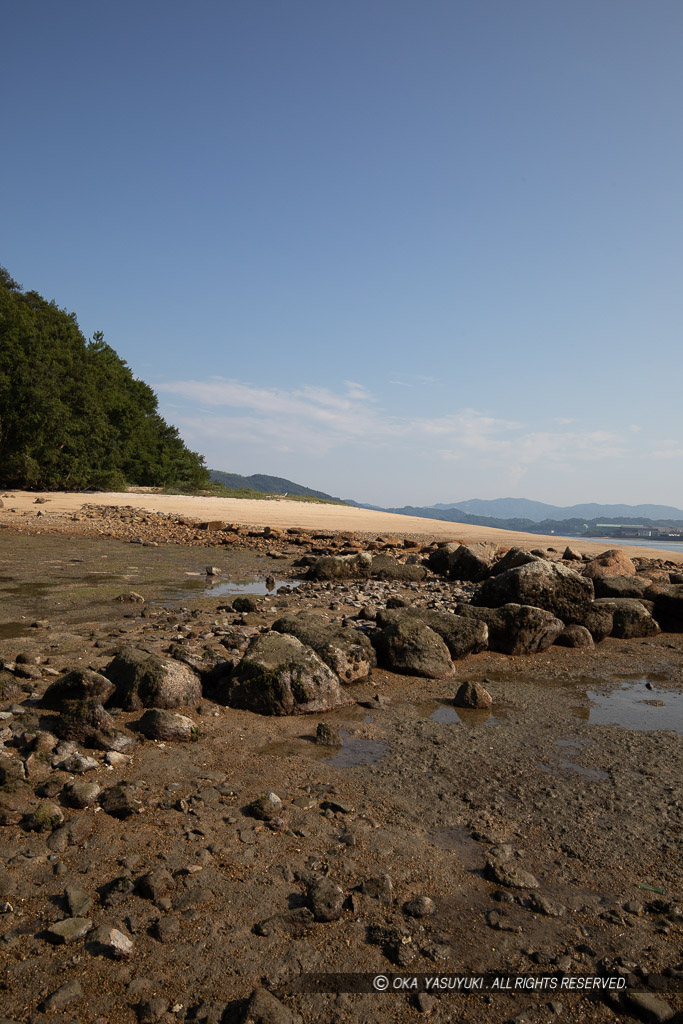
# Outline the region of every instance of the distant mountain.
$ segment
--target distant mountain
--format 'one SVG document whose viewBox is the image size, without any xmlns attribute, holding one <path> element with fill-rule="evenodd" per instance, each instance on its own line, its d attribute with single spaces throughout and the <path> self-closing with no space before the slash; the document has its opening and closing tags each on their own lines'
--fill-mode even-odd
<svg viewBox="0 0 683 1024">
<path fill-rule="evenodd" d="M 683 518 L 683 510 L 674 507 L 647 504 L 635 505 L 618 504 L 608 505 L 593 503 L 579 504 L 567 507 L 557 506 L 521 498 L 505 498 L 489 500 L 474 499 L 448 504 L 436 504 L 430 507 L 437 510 L 456 510 L 472 515 L 503 519 L 527 519 L 538 522 L 550 519 L 560 520 L 581 519 L 588 521 L 597 519 L 608 520 L 625 517 L 635 519 L 666 520 Z"/>
<path fill-rule="evenodd" d="M 246 476 L 214 470 L 209 471 L 211 480 L 232 489 L 248 489 L 268 494 L 292 495 L 313 497 L 324 500 L 337 501 L 342 500 L 325 493 L 305 487 L 283 478 L 260 474 Z"/>
</svg>

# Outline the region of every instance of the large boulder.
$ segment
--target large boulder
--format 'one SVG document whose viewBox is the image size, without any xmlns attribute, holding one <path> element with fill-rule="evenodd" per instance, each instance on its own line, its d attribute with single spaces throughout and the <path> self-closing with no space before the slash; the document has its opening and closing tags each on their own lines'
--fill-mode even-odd
<svg viewBox="0 0 683 1024">
<path fill-rule="evenodd" d="M 356 554 L 335 556 L 323 556 L 316 559 L 309 567 L 307 578 L 318 580 L 353 579 L 367 578 L 371 575 L 372 558 L 370 554 L 364 552 Z"/>
<path fill-rule="evenodd" d="M 593 579 L 596 598 L 634 598 L 638 599 L 644 596 L 651 581 L 635 575 L 615 575 L 613 576 L 598 576 Z"/>
<path fill-rule="evenodd" d="M 371 643 L 364 633 L 351 627 L 340 626 L 326 622 L 322 617 L 312 612 L 305 611 L 284 616 L 274 622 L 272 628 L 276 632 L 292 635 L 314 650 L 319 657 L 332 669 L 343 683 L 349 683 L 367 677 L 371 669 L 376 663 L 375 653 Z"/>
<path fill-rule="evenodd" d="M 80 700 L 92 700 L 105 704 L 115 691 L 115 686 L 107 677 L 99 673 L 86 669 L 76 669 L 59 678 L 49 686 L 42 697 L 41 706 L 55 710 L 59 710 L 65 701 Z"/>
<path fill-rule="evenodd" d="M 372 638 L 380 665 L 394 672 L 430 678 L 444 678 L 451 675 L 454 670 L 448 648 L 442 638 L 422 621 L 414 617 L 399 619 L 376 632 Z"/>
<path fill-rule="evenodd" d="M 426 570 L 423 566 L 416 564 L 405 564 L 386 554 L 380 554 L 373 557 L 371 565 L 371 575 L 381 580 L 405 582 L 418 582 L 426 577 Z"/>
<path fill-rule="evenodd" d="M 609 635 L 616 638 L 629 639 L 657 635 L 660 631 L 660 627 L 642 602 L 636 599 L 622 598 L 600 598 L 593 603 L 596 609 L 604 608 L 612 613 L 612 628 Z"/>
<path fill-rule="evenodd" d="M 463 616 L 476 618 L 486 623 L 488 627 L 488 645 L 490 650 L 511 655 L 519 655 L 536 653 L 545 650 L 553 644 L 564 628 L 564 623 L 547 610 L 532 606 L 509 603 L 498 608 L 485 608 L 480 606 L 464 605 L 458 606 L 458 613 Z"/>
<path fill-rule="evenodd" d="M 217 699 L 234 707 L 271 715 L 287 715 L 320 712 L 353 703 L 343 692 L 338 678 L 312 649 L 293 636 L 273 631 L 256 637 L 231 675 L 219 688 Z"/>
<path fill-rule="evenodd" d="M 440 545 L 429 553 L 428 560 L 428 566 L 434 572 L 441 575 L 447 575 L 450 568 L 451 559 L 454 554 L 462 545 L 458 542 L 447 542 Z"/>
<path fill-rule="evenodd" d="M 547 560 L 540 557 L 525 549 L 518 547 L 512 547 L 497 561 L 492 566 L 490 575 L 498 575 L 511 569 L 535 562 Z"/>
<path fill-rule="evenodd" d="M 590 633 L 595 643 L 599 642 L 612 635 L 614 612 L 614 606 L 611 600 L 600 599 L 591 603 L 585 612 L 581 623 Z"/>
<path fill-rule="evenodd" d="M 479 542 L 467 545 L 456 542 L 450 542 L 441 545 L 429 554 L 428 566 L 436 573 L 447 576 L 452 579 L 478 582 L 487 577 L 490 573 L 497 546 L 489 542 Z"/>
<path fill-rule="evenodd" d="M 73 700 L 63 702 L 60 715 L 51 724 L 52 730 L 60 739 L 73 741 L 87 747 L 105 750 L 118 749 L 123 735 L 117 731 L 115 720 L 96 700 Z"/>
<path fill-rule="evenodd" d="M 662 586 L 652 585 L 646 593 L 653 601 L 653 616 L 665 632 L 683 632 L 683 584 L 671 584 Z"/>
<path fill-rule="evenodd" d="M 114 701 L 126 710 L 137 710 L 143 707 L 152 707 L 167 709 L 200 701 L 203 695 L 199 677 L 191 668 L 173 659 L 154 655 L 142 650 L 128 647 L 120 650 L 106 668 L 106 675 L 115 685 Z"/>
<path fill-rule="evenodd" d="M 417 608 L 381 610 L 377 615 L 377 623 L 382 628 L 398 623 L 399 621 L 416 620 L 423 623 L 440 636 L 447 646 L 451 659 L 456 660 L 486 649 L 488 640 L 488 628 L 484 621 L 429 609 Z"/>
<path fill-rule="evenodd" d="M 582 623 L 585 613 L 593 599 L 594 593 L 592 582 L 566 566 L 539 559 L 489 578 L 478 589 L 472 597 L 472 605 L 494 608 L 512 603 L 545 609 L 568 624 L 575 622 Z"/>
<path fill-rule="evenodd" d="M 618 549 L 611 549 L 602 553 L 587 563 L 583 568 L 582 573 L 588 578 L 595 579 L 606 576 L 615 576 L 636 575 L 636 568 L 634 562 L 622 551 Z"/>
<path fill-rule="evenodd" d="M 464 581 L 479 582 L 490 575 L 494 556 L 497 549 L 496 545 L 484 542 L 467 545 L 460 545 L 451 555 L 448 568 L 448 575 L 451 579 Z"/>
<path fill-rule="evenodd" d="M 594 645 L 594 640 L 589 630 L 583 625 L 573 624 L 566 627 L 559 635 L 555 641 L 555 645 L 571 648 L 592 648 Z"/>
</svg>

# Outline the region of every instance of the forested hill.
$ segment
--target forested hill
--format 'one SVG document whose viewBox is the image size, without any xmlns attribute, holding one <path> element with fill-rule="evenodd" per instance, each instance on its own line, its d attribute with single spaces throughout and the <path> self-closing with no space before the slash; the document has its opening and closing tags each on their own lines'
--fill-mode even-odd
<svg viewBox="0 0 683 1024">
<path fill-rule="evenodd" d="M 0 267 L 0 487 L 80 490 L 86 488 L 121 490 L 127 485 L 201 487 L 209 481 L 203 458 L 187 449 L 175 428 L 167 424 L 157 412 L 157 398 L 149 386 L 136 378 L 99 332 L 87 342 L 77 324 L 76 317 L 32 291 L 25 291 Z"/>
<path fill-rule="evenodd" d="M 317 491 L 295 483 L 287 479 L 263 474 L 256 474 L 248 476 L 214 470 L 209 470 L 212 480 L 230 489 L 245 489 L 270 494 L 305 496 L 327 501 L 337 502 L 341 500 L 323 492 Z"/>
</svg>

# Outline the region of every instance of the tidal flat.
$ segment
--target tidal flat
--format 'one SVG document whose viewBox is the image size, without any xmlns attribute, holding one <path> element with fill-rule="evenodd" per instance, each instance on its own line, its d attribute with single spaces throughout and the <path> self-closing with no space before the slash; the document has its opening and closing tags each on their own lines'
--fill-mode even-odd
<svg viewBox="0 0 683 1024">
<path fill-rule="evenodd" d="M 266 551 L 237 536 L 232 544 L 207 547 L 79 535 L 74 533 L 28 535 L 10 528 L 0 531 L 0 790 L 0 1012 L 15 1022 L 255 1021 L 294 1022 L 506 1021 L 668 1019 L 683 1009 L 680 990 L 683 895 L 681 891 L 682 750 L 681 721 L 683 634 L 665 632 L 629 639 L 607 638 L 589 648 L 548 647 L 539 653 L 511 656 L 486 649 L 453 661 L 452 674 L 435 679 L 373 666 L 365 678 L 343 685 L 345 706 L 312 714 L 266 715 L 221 703 L 208 680 L 224 660 L 232 671 L 250 643 L 285 615 L 311 611 L 330 629 L 342 626 L 372 636 L 378 609 L 429 606 L 448 610 L 471 595 L 472 585 L 428 574 L 421 579 L 309 580 L 300 555 L 338 549 L 335 535 L 292 545 L 300 535 L 275 538 Z M 193 722 L 191 741 L 147 737 L 141 730 L 142 709 L 106 704 L 117 732 L 131 740 L 119 751 L 61 738 L 58 711 L 41 701 L 48 687 L 74 669 L 104 675 L 122 647 L 178 662 L 202 679 L 202 697 L 172 709 Z M 662 975 L 659 993 L 409 993 L 299 992 L 301 977 L 312 973 L 417 974 L 493 972 Z M 464 681 L 481 684 L 493 698 L 489 709 L 457 708 L 454 696 Z M 318 724 L 328 724 L 332 745 L 319 743 Z M 256 806 L 271 793 L 272 813 Z"/>
</svg>

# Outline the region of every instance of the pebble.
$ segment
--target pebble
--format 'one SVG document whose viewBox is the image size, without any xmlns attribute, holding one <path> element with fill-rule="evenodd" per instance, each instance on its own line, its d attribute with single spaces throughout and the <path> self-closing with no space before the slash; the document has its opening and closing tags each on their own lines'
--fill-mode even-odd
<svg viewBox="0 0 683 1024">
<path fill-rule="evenodd" d="M 316 920 L 326 922 L 338 920 L 341 916 L 345 897 L 343 890 L 332 880 L 328 878 L 323 878 L 312 882 L 308 889 L 308 904 Z"/>
<path fill-rule="evenodd" d="M 115 928 L 104 925 L 95 929 L 89 937 L 91 944 L 96 947 L 99 947 L 115 959 L 127 959 L 133 956 L 134 949 L 134 945 L 131 939 Z"/>
<path fill-rule="evenodd" d="M 54 924 L 47 929 L 47 937 L 53 942 L 59 944 L 72 942 L 84 937 L 89 932 L 92 927 L 92 920 L 80 917 L 74 917 L 65 919 Z"/>
<path fill-rule="evenodd" d="M 403 910 L 406 915 L 417 918 L 421 918 L 430 916 L 434 914 L 436 910 L 436 903 L 429 897 L 421 895 L 413 898 L 405 902 L 403 906 Z"/>
</svg>

